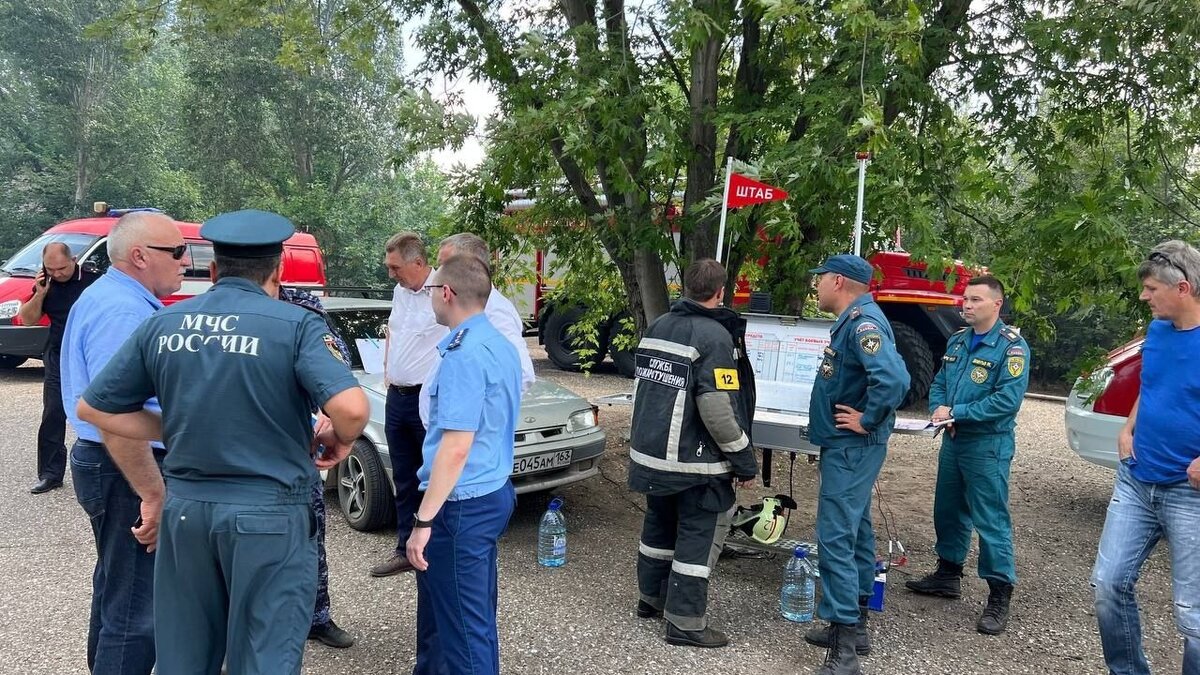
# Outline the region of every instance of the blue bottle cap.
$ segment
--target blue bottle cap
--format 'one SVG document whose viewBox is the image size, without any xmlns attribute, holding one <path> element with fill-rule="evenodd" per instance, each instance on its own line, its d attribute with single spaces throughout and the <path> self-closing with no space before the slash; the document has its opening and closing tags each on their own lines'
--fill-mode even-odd
<svg viewBox="0 0 1200 675">
<path fill-rule="evenodd" d="M 548 506 L 549 510 L 556 511 L 560 510 L 563 503 L 562 497 L 556 497 L 551 500 Z"/>
<path fill-rule="evenodd" d="M 806 549 L 800 546 L 797 546 L 794 551 L 794 558 L 806 558 L 808 553 Z"/>
</svg>

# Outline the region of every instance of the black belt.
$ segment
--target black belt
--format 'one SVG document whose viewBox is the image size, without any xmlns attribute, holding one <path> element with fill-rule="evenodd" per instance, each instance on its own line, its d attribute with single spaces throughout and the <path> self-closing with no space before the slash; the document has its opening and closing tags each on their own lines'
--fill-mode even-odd
<svg viewBox="0 0 1200 675">
<path fill-rule="evenodd" d="M 412 395 L 417 394 L 421 391 L 422 385 L 419 384 L 415 385 L 399 385 L 389 384 L 388 386 L 389 390 L 394 391 L 401 395 Z"/>
</svg>

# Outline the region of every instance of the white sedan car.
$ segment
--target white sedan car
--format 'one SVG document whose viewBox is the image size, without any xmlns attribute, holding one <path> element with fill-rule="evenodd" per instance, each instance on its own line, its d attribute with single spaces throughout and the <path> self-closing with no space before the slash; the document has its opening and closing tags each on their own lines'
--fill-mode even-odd
<svg viewBox="0 0 1200 675">
<path fill-rule="evenodd" d="M 395 506 L 391 476 L 392 471 L 384 428 L 386 401 L 386 387 L 381 375 L 365 373 L 355 339 L 380 339 L 384 333 L 391 305 L 385 301 L 357 298 L 325 297 L 322 302 L 352 352 L 352 370 L 367 394 L 371 409 L 369 423 L 347 459 L 327 475 L 326 486 L 337 489 L 340 507 L 350 527 L 361 530 L 374 530 L 395 523 Z M 512 480 L 518 494 L 549 490 L 594 476 L 599 472 L 599 460 L 606 447 L 606 433 L 598 426 L 597 408 L 576 394 L 554 383 L 539 380 L 533 383 L 523 396 L 515 437 L 515 455 Z"/>
</svg>

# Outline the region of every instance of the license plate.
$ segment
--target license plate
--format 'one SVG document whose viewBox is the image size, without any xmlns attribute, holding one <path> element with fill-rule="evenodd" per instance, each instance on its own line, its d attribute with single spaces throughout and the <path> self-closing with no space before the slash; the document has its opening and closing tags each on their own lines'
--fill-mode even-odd
<svg viewBox="0 0 1200 675">
<path fill-rule="evenodd" d="M 540 472 L 565 467 L 571 465 L 571 450 L 562 450 L 557 452 L 519 457 L 515 458 L 512 473 L 516 475 Z"/>
</svg>

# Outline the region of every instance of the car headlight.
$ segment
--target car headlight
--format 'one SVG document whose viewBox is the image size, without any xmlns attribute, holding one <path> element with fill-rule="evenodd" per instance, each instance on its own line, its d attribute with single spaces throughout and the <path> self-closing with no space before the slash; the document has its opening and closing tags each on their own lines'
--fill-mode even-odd
<svg viewBox="0 0 1200 675">
<path fill-rule="evenodd" d="M 0 319 L 10 319 L 18 314 L 20 309 L 21 303 L 19 300 L 12 300 L 0 303 Z"/>
<path fill-rule="evenodd" d="M 598 426 L 597 413 L 597 408 L 586 409 L 573 414 L 568 418 L 567 427 L 567 433 L 573 433 Z"/>
</svg>

